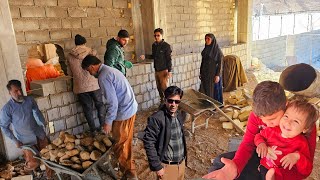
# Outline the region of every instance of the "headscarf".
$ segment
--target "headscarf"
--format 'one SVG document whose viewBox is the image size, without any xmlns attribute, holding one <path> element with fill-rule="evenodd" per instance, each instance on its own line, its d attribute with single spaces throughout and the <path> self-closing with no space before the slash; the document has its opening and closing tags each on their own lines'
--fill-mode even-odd
<svg viewBox="0 0 320 180">
<path fill-rule="evenodd" d="M 212 39 L 212 41 L 210 45 L 205 45 L 205 47 L 201 53 L 202 57 L 209 57 L 209 59 L 214 59 L 216 61 L 220 61 L 223 56 L 223 54 L 221 50 L 222 49 L 220 49 L 215 37 L 212 33 L 208 33 L 210 34 L 206 34 L 205 37 L 208 37 Z"/>
</svg>

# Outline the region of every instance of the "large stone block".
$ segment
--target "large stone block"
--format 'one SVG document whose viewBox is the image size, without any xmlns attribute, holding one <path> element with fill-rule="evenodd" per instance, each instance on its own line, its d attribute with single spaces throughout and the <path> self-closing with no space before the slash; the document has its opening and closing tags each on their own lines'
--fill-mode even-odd
<svg viewBox="0 0 320 180">
<path fill-rule="evenodd" d="M 59 94 L 54 94 L 49 96 L 50 102 L 52 108 L 62 106 L 63 104 L 63 96 L 60 92 Z"/>
<path fill-rule="evenodd" d="M 38 106 L 40 110 L 41 111 L 46 110 L 51 108 L 49 101 L 49 98 L 47 97 L 37 97 L 39 98 L 35 98 L 35 102 L 36 101 Z"/>
<path fill-rule="evenodd" d="M 72 77 L 68 76 L 61 76 L 63 77 L 58 77 L 54 79 L 54 82 L 56 93 L 64 92 L 69 91 L 71 91 L 71 88 L 72 84 L 71 86 Z"/>
<path fill-rule="evenodd" d="M 71 113 L 71 109 L 69 105 L 61 107 L 60 108 L 60 116 L 63 117 L 69 116 L 73 113 Z"/>
<path fill-rule="evenodd" d="M 78 3 L 80 7 L 96 7 L 97 3 L 96 0 L 78 0 Z"/>
<path fill-rule="evenodd" d="M 95 28 L 92 28 L 90 29 L 91 33 L 91 37 L 102 37 L 106 36 L 107 32 L 106 28 L 104 27 L 99 27 Z"/>
<path fill-rule="evenodd" d="M 20 18 L 20 11 L 19 7 L 11 6 L 10 7 L 11 18 Z"/>
<path fill-rule="evenodd" d="M 30 7 L 24 6 L 26 7 L 20 7 L 21 17 L 45 17 L 45 9 L 42 7 Z"/>
<path fill-rule="evenodd" d="M 102 8 L 89 8 L 88 7 L 87 12 L 88 17 L 103 17 L 104 15 L 104 9 Z"/>
<path fill-rule="evenodd" d="M 80 29 L 73 29 L 72 32 L 72 38 L 74 38 L 76 34 L 79 34 L 85 37 L 90 37 L 90 29 L 86 29 L 82 28 Z M 74 45 L 74 41 L 72 41 L 73 43 L 73 47 Z"/>
<path fill-rule="evenodd" d="M 70 117 L 66 119 L 66 123 L 67 129 L 73 128 L 73 127 L 77 126 L 77 120 L 75 114 L 74 116 L 70 116 Z"/>
<path fill-rule="evenodd" d="M 15 33 L 16 39 L 16 40 L 18 43 L 21 42 L 25 42 L 25 37 L 24 32 L 17 32 Z"/>
<path fill-rule="evenodd" d="M 58 0 L 58 6 L 71 7 L 77 7 L 78 5 L 78 4 L 77 0 Z"/>
<path fill-rule="evenodd" d="M 54 121 L 54 126 L 55 132 L 58 132 L 66 129 L 66 126 L 65 119 L 61 119 L 61 120 Z"/>
<path fill-rule="evenodd" d="M 29 6 L 34 5 L 34 4 L 33 0 L 10 0 L 9 3 L 10 7 L 11 5 L 22 6 Z"/>
<path fill-rule="evenodd" d="M 67 105 L 71 103 L 74 103 L 75 100 L 73 92 L 66 92 L 62 93 L 63 95 L 63 101 L 64 105 Z"/>
<path fill-rule="evenodd" d="M 113 0 L 113 7 L 116 8 L 128 8 L 128 1 L 126 0 Z"/>
<path fill-rule="evenodd" d="M 97 6 L 99 7 L 103 7 L 112 8 L 113 7 L 112 4 L 112 0 L 97 0 Z"/>
<path fill-rule="evenodd" d="M 62 27 L 61 24 L 61 19 L 49 18 L 45 18 L 47 19 L 40 19 L 39 21 L 40 29 L 60 29 Z"/>
<path fill-rule="evenodd" d="M 73 135 L 75 135 L 83 133 L 84 130 L 83 125 L 79 125 L 81 126 L 78 126 L 74 128 L 73 129 Z"/>
<path fill-rule="evenodd" d="M 54 108 L 52 109 L 51 109 L 47 111 L 48 119 L 50 121 L 52 121 L 61 117 L 60 116 L 59 108 Z"/>
<path fill-rule="evenodd" d="M 62 19 L 62 27 L 65 28 L 70 28 L 75 29 L 80 28 L 82 27 L 81 20 L 80 18 L 69 18 L 65 19 Z"/>
<path fill-rule="evenodd" d="M 68 8 L 68 13 L 70 17 L 87 17 L 87 10 L 84 8 Z"/>
<path fill-rule="evenodd" d="M 77 105 L 78 104 L 74 103 L 70 105 L 72 115 L 74 115 L 78 113 L 77 109 Z"/>
<path fill-rule="evenodd" d="M 71 31 L 69 30 L 51 30 L 50 33 L 50 38 L 53 40 L 57 40 L 70 39 L 71 37 Z"/>
<path fill-rule="evenodd" d="M 59 4 L 57 2 L 59 1 L 55 0 L 34 0 L 35 5 L 38 6 L 56 6 Z"/>
<path fill-rule="evenodd" d="M 55 94 L 54 82 L 50 79 L 46 79 L 48 80 L 36 80 L 31 82 L 30 85 L 32 93 L 33 94 L 43 96 L 47 96 L 51 94 Z"/>
<path fill-rule="evenodd" d="M 57 17 L 61 18 L 66 17 L 68 16 L 67 9 L 68 8 L 58 7 L 47 7 L 45 8 L 46 14 L 46 16 L 49 17 Z"/>
<path fill-rule="evenodd" d="M 29 31 L 25 32 L 25 35 L 26 41 L 35 42 L 33 41 L 41 42 L 45 42 L 49 41 L 50 37 L 49 39 L 49 32 L 46 30 L 39 30 L 35 31 Z"/>
<path fill-rule="evenodd" d="M 90 28 L 99 27 L 99 19 L 97 18 L 82 18 L 82 27 L 85 28 Z M 105 36 L 106 32 L 106 30 L 104 33 Z"/>
<path fill-rule="evenodd" d="M 106 27 L 115 26 L 115 19 L 111 18 L 100 18 L 100 26 L 102 27 Z"/>
<path fill-rule="evenodd" d="M 123 27 L 127 27 L 132 26 L 132 23 L 130 19 L 124 18 L 118 18 L 117 20 L 116 18 L 115 24 L 116 22 L 116 26 Z"/>
</svg>

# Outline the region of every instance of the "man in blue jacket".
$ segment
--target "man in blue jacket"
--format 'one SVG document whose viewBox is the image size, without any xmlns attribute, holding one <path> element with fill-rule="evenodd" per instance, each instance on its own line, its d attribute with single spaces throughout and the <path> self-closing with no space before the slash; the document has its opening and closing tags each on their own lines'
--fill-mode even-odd
<svg viewBox="0 0 320 180">
<path fill-rule="evenodd" d="M 115 139 L 115 143 L 113 149 L 115 155 L 119 162 L 120 170 L 124 175 L 121 179 L 128 179 L 132 180 L 137 179 L 135 165 L 133 161 L 132 151 L 133 129 L 138 105 L 135 99 L 134 93 L 128 81 L 124 75 L 119 71 L 114 68 L 102 64 L 100 60 L 96 57 L 91 55 L 87 55 L 84 59 L 82 63 L 82 68 L 88 71 L 92 75 L 98 78 L 98 82 L 106 100 L 106 106 L 107 112 L 103 128 L 106 134 L 110 133 L 112 131 L 113 138 Z"/>
</svg>

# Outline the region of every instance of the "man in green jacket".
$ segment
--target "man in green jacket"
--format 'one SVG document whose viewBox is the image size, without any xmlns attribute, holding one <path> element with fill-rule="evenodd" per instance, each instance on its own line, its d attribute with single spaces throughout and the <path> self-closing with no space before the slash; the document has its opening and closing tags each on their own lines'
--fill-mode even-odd
<svg viewBox="0 0 320 180">
<path fill-rule="evenodd" d="M 128 31 L 124 30 L 120 30 L 116 38 L 112 38 L 107 42 L 106 47 L 107 49 L 104 56 L 104 64 L 117 69 L 121 72 L 126 76 L 126 68 L 130 68 L 132 67 L 132 63 L 131 62 L 124 59 L 124 50 L 123 48 L 128 44 L 129 40 L 129 35 Z"/>
</svg>

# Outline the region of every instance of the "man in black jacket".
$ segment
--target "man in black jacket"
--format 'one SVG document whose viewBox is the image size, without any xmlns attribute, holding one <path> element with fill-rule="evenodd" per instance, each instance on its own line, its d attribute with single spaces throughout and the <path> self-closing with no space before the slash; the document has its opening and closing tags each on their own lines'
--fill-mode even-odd
<svg viewBox="0 0 320 180">
<path fill-rule="evenodd" d="M 183 95 L 183 91 L 179 88 L 175 86 L 170 86 L 164 91 L 165 97 L 165 103 L 160 110 L 151 115 L 148 119 L 148 124 L 145 130 L 145 134 L 143 138 L 144 145 L 148 159 L 150 168 L 151 170 L 156 172 L 159 179 L 168 180 L 180 180 L 184 179 L 185 165 L 185 161 L 187 153 L 187 149 L 183 127 L 184 121 L 185 119 L 179 111 L 178 113 L 178 106 L 180 102 Z"/>
<path fill-rule="evenodd" d="M 164 102 L 164 90 L 168 87 L 169 79 L 172 75 L 171 73 L 172 71 L 172 61 L 171 56 L 172 50 L 170 45 L 166 42 L 164 40 L 162 37 L 163 35 L 163 30 L 160 28 L 158 28 L 154 30 L 154 35 L 155 41 L 152 45 L 152 55 L 146 55 L 146 57 L 142 54 L 140 57 L 143 61 L 145 58 L 150 59 L 154 59 L 155 77 L 158 91 L 160 96 L 160 101 L 162 105 Z"/>
</svg>

